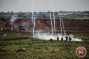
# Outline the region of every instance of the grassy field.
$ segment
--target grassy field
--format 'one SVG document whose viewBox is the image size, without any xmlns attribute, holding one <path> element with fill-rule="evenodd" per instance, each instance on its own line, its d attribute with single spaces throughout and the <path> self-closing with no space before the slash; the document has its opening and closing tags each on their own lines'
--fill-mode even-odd
<svg viewBox="0 0 89 59">
<path fill-rule="evenodd" d="M 14 35 L 10 36 L 0 36 L 0 59 L 81 59 L 81 58 L 78 57 L 75 52 L 77 47 L 82 46 L 86 48 L 87 52 L 86 56 L 82 58 L 83 59 L 89 59 L 89 36 L 82 36 L 76 35 L 76 36 L 81 38 L 85 41 L 81 42 L 73 42 L 59 41 L 50 41 L 35 39 L 32 38 L 32 36 L 26 36 L 20 35 L 22 36 L 18 35 Z M 21 50 L 23 48 L 26 50 Z"/>
</svg>

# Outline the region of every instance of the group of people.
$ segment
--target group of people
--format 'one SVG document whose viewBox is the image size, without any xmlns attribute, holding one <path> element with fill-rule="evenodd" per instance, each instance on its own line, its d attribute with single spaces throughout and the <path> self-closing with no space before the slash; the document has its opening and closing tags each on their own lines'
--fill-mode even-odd
<svg viewBox="0 0 89 59">
<path fill-rule="evenodd" d="M 65 37 L 66 41 L 71 41 L 73 39 L 69 36 L 67 36 Z M 63 37 L 62 36 L 61 41 L 63 41 Z"/>
<path fill-rule="evenodd" d="M 64 37 L 61 37 L 61 41 L 64 41 L 64 38 L 67 39 L 65 41 L 71 41 L 73 39 L 69 36 Z M 57 35 L 57 41 L 59 41 L 59 37 Z M 50 41 L 54 40 L 52 39 L 51 37 Z"/>
</svg>

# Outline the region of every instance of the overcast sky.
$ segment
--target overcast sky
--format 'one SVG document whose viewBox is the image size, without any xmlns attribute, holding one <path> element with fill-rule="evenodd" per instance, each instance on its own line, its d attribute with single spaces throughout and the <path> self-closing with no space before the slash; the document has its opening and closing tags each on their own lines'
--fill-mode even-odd
<svg viewBox="0 0 89 59">
<path fill-rule="evenodd" d="M 56 11 L 61 11 L 59 10 L 68 11 L 85 11 L 85 10 L 89 11 L 89 0 L 49 0 L 50 2 L 49 4 L 48 0 L 4 0 L 0 0 L 0 12 L 4 11 L 2 12 L 12 11 L 17 12 L 21 11 L 25 12 L 29 12 L 33 10 L 36 11 L 49 11 L 47 10 Z M 50 8 L 49 6 L 50 3 Z M 31 7 L 34 6 L 33 8 Z M 31 2 L 33 1 L 33 3 Z"/>
</svg>

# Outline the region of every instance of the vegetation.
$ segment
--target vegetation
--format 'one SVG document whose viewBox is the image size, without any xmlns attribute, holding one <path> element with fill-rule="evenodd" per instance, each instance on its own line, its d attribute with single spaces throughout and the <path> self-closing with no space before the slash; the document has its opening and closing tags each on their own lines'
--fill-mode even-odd
<svg viewBox="0 0 89 59">
<path fill-rule="evenodd" d="M 86 56 L 82 58 L 84 59 L 88 59 L 89 57 L 89 37 L 87 36 L 78 36 L 77 34 L 77 37 L 80 37 L 85 41 L 81 42 L 73 42 L 59 41 L 50 41 L 35 39 L 32 38 L 32 36 L 28 36 L 27 34 L 27 36 L 19 35 L 14 35 L 10 36 L 0 36 L 0 59 L 80 59 L 76 54 L 75 52 L 76 48 L 80 46 L 84 46 L 86 48 L 87 52 Z M 17 51 L 22 48 L 26 49 L 25 50 Z"/>
<path fill-rule="evenodd" d="M 79 15 L 71 14 L 73 15 L 63 15 L 63 18 L 66 19 L 89 19 L 89 16 Z"/>
</svg>

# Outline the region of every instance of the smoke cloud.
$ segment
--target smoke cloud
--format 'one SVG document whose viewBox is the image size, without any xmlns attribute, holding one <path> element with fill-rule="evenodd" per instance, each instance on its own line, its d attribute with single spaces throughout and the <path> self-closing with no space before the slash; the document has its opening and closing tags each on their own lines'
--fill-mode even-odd
<svg viewBox="0 0 89 59">
<path fill-rule="evenodd" d="M 62 37 L 64 41 L 65 40 L 67 39 L 64 37 L 69 36 L 73 39 L 70 41 L 82 41 L 82 39 L 76 38 L 75 39 L 73 35 L 61 35 L 60 33 L 53 35 L 48 32 L 46 33 L 42 33 L 41 29 L 40 31 L 37 31 L 34 35 L 33 37 L 36 38 L 43 40 L 50 40 L 52 37 L 52 40 L 57 40 L 57 38 L 58 36 L 60 41 Z"/>
<path fill-rule="evenodd" d="M 17 18 L 17 14 L 13 14 L 11 17 L 10 22 L 11 20 L 11 26 Z"/>
</svg>

